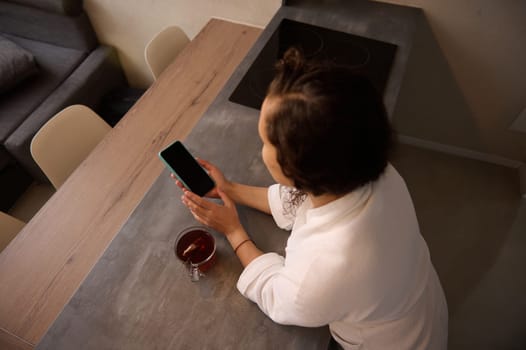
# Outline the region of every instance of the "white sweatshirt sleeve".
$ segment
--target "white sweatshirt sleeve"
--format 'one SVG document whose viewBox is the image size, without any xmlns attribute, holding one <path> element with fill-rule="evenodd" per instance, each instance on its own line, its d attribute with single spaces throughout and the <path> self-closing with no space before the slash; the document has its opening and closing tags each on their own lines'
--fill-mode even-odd
<svg viewBox="0 0 526 350">
<path fill-rule="evenodd" d="M 296 304 L 296 298 L 301 282 L 294 279 L 284 273 L 284 258 L 275 253 L 269 253 L 260 256 L 254 260 L 245 268 L 238 281 L 237 287 L 241 294 L 258 304 L 259 308 L 276 323 L 283 324 L 307 326 L 320 326 L 327 323 L 318 324 L 311 321 Z"/>
<path fill-rule="evenodd" d="M 305 275 L 299 273 L 297 268 L 285 266 L 285 258 L 275 253 L 268 253 L 258 257 L 245 267 L 236 285 L 240 293 L 257 304 L 262 311 L 276 323 L 288 325 L 295 325 L 307 327 L 319 327 L 329 323 L 341 315 L 341 308 L 327 307 L 340 304 L 335 299 L 331 299 L 331 286 L 321 286 L 305 279 Z M 317 258 L 310 261 L 303 261 L 307 272 L 317 263 Z M 328 301 L 324 294 L 328 288 Z"/>
</svg>

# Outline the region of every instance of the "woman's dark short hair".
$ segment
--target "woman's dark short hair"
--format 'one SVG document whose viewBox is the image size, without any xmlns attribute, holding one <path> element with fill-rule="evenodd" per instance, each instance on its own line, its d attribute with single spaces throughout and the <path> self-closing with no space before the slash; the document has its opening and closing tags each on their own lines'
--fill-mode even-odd
<svg viewBox="0 0 526 350">
<path fill-rule="evenodd" d="M 380 177 L 388 163 L 388 156 L 392 140 L 392 134 L 389 121 L 383 104 L 382 97 L 367 78 L 356 74 L 348 68 L 324 62 L 308 62 L 297 49 L 292 48 L 287 51 L 282 59 L 276 65 L 277 73 L 268 90 L 267 99 L 279 98 L 278 106 L 271 109 L 266 127 L 269 140 L 277 149 L 277 160 L 286 176 L 294 181 L 295 187 L 299 190 L 317 195 L 324 194 L 345 194 Z"/>
</svg>

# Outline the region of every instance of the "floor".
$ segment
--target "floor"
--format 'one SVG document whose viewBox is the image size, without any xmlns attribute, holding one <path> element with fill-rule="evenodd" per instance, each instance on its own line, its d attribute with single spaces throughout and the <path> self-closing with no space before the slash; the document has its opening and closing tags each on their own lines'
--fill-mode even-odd
<svg viewBox="0 0 526 350">
<path fill-rule="evenodd" d="M 412 195 L 423 235 L 428 244 L 434 265 L 442 281 L 449 307 L 449 350 L 474 349 L 480 350 L 489 349 L 526 349 L 526 199 L 522 199 L 519 194 L 518 172 L 512 169 L 404 145 L 400 145 L 394 154 L 393 163 L 404 178 Z M 34 184 L 10 212 L 26 222 L 54 192 L 51 186 Z"/>
<path fill-rule="evenodd" d="M 414 202 L 422 233 L 428 244 L 434 265 L 440 277 L 447 298 L 449 310 L 449 350 L 470 349 L 526 349 L 526 200 L 519 195 L 518 171 L 512 169 L 408 146 L 400 145 L 394 156 L 393 163 L 406 181 Z"/>
</svg>

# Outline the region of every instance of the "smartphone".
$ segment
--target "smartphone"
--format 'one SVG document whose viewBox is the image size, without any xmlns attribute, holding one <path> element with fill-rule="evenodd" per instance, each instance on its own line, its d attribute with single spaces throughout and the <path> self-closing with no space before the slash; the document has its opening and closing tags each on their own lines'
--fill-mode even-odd
<svg viewBox="0 0 526 350">
<path fill-rule="evenodd" d="M 200 196 L 203 196 L 215 187 L 215 183 L 208 174 L 184 146 L 181 142 L 177 140 L 172 144 L 163 150 L 159 152 L 159 157 L 167 167 L 187 189 Z"/>
</svg>

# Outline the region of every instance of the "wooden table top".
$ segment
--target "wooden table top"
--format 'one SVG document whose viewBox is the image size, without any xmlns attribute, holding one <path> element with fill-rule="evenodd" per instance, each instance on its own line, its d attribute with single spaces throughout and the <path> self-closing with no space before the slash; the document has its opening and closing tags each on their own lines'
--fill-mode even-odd
<svg viewBox="0 0 526 350">
<path fill-rule="evenodd" d="M 157 152 L 175 139 L 184 139 L 205 111 L 260 34 L 260 29 L 213 19 L 204 28 L 109 134 L 88 157 L 0 255 L 0 349 L 32 349 L 53 322 L 120 229 L 143 196 L 162 171 L 163 166 L 157 157 Z"/>
</svg>

